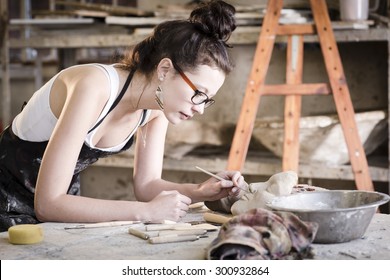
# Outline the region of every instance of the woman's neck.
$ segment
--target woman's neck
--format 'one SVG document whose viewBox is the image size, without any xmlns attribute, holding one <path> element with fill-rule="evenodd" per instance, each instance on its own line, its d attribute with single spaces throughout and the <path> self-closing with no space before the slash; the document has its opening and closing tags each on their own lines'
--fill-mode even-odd
<svg viewBox="0 0 390 280">
<path fill-rule="evenodd" d="M 145 76 L 136 72 L 134 74 L 130 84 L 125 94 L 123 102 L 127 104 L 129 109 L 135 111 L 143 109 L 150 109 L 154 110 L 159 108 L 155 100 L 155 92 L 157 88 L 157 82 L 152 82 L 158 79 L 147 79 Z M 128 75 L 128 72 L 122 72 L 127 74 L 122 74 L 122 78 L 124 75 Z"/>
</svg>

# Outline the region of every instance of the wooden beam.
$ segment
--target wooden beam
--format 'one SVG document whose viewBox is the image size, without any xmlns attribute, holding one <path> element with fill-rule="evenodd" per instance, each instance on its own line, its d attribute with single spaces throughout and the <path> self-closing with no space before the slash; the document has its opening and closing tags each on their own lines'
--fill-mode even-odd
<svg viewBox="0 0 390 280">
<path fill-rule="evenodd" d="M 301 112 L 301 102 L 302 97 L 299 95 L 290 95 L 285 96 L 284 122 L 285 126 L 284 132 L 282 170 L 287 171 L 291 170 L 298 173 L 299 165 L 299 127 Z M 289 85 L 294 85 L 301 84 L 302 82 L 304 44 L 303 39 L 303 35 L 292 35 L 288 37 L 286 67 L 286 83 Z"/>
<path fill-rule="evenodd" d="M 267 13 L 264 19 L 257 45 L 250 75 L 247 84 L 246 90 L 232 143 L 229 155 L 229 159 L 227 169 L 234 170 L 241 170 L 244 164 L 250 141 L 257 112 L 260 100 L 260 92 L 264 84 L 276 36 L 276 29 L 283 3 L 282 0 L 268 1 Z"/>
<path fill-rule="evenodd" d="M 326 2 L 323 0 L 310 0 L 312 8 L 314 19 L 316 25 L 321 48 L 333 95 L 339 117 L 347 145 L 351 163 L 355 175 L 356 187 L 361 190 L 366 190 L 373 191 L 374 187 L 372 182 L 364 149 L 359 136 L 356 123 L 354 116 L 355 114 L 349 90 L 338 50 L 337 44 L 332 31 L 330 19 L 327 10 Z"/>
<path fill-rule="evenodd" d="M 8 0 L 1 0 L 0 5 L 0 26 L 1 58 L 1 62 L 2 78 L 1 82 L 2 86 L 2 92 L 1 96 L 2 100 L 2 107 L 1 124 L 2 128 L 9 125 L 11 121 L 11 103 L 10 80 L 10 71 L 9 66 L 10 62 L 9 47 L 9 41 L 8 18 L 9 18 L 8 11 Z"/>
</svg>

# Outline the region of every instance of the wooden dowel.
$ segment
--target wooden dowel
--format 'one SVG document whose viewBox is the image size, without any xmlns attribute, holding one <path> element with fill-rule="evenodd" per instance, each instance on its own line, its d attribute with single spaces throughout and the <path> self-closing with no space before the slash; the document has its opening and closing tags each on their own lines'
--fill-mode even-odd
<svg viewBox="0 0 390 280">
<path fill-rule="evenodd" d="M 81 224 L 73 226 L 64 227 L 64 229 L 80 229 L 93 228 L 112 227 L 117 226 L 130 225 L 140 223 L 140 221 L 114 221 L 112 222 L 105 222 L 97 223 L 85 224 Z"/>
<path fill-rule="evenodd" d="M 153 237 L 149 239 L 149 243 L 154 244 L 170 243 L 175 242 L 194 241 L 198 240 L 199 238 L 198 236 L 194 235 L 186 235 L 180 236 L 174 235 L 171 235 L 167 236 L 161 236 Z"/>
</svg>

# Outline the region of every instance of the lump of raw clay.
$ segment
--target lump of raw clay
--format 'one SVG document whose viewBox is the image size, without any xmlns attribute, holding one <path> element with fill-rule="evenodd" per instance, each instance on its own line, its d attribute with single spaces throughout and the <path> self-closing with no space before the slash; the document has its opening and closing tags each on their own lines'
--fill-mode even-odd
<svg viewBox="0 0 390 280">
<path fill-rule="evenodd" d="M 205 201 L 204 203 L 206 207 L 213 211 L 215 211 L 230 214 L 231 212 L 231 207 L 236 201 L 240 199 L 240 197 L 233 197 L 229 196 L 215 201 Z"/>
<path fill-rule="evenodd" d="M 251 209 L 258 208 L 263 208 L 268 209 L 267 204 L 276 196 L 287 195 L 291 194 L 293 188 L 298 182 L 298 177 L 296 173 L 292 171 L 288 171 L 275 174 L 270 177 L 268 181 L 264 182 L 253 183 L 249 185 L 250 192 L 246 193 L 237 201 L 231 206 L 231 214 L 236 215 L 244 213 Z"/>
</svg>

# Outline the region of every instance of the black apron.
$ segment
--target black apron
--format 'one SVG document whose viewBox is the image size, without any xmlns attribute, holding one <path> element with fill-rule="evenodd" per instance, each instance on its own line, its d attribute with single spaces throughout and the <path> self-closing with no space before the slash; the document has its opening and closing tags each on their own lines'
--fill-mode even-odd
<svg viewBox="0 0 390 280">
<path fill-rule="evenodd" d="M 25 141 L 16 136 L 12 131 L 11 125 L 0 134 L 0 232 L 5 231 L 11 226 L 18 224 L 34 224 L 39 223 L 35 215 L 34 208 L 34 199 L 35 187 L 42 158 L 47 145 L 49 141 L 39 142 L 35 142 Z M 109 156 L 126 150 L 130 148 L 134 140 L 134 136 L 132 136 L 120 151 L 113 152 L 94 149 L 89 147 L 84 143 L 81 149 L 75 168 L 71 183 L 68 189 L 67 193 L 71 195 L 80 195 L 80 172 L 95 162 L 100 158 Z M 127 89 L 132 78 L 134 70 L 129 75 L 120 93 L 108 112 L 89 132 L 95 129 L 115 107 L 120 101 Z M 142 124 L 146 115 L 146 110 L 144 110 L 141 122 Z"/>
</svg>

